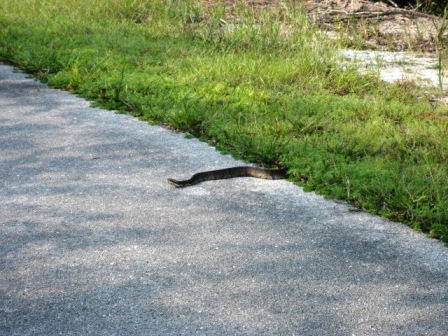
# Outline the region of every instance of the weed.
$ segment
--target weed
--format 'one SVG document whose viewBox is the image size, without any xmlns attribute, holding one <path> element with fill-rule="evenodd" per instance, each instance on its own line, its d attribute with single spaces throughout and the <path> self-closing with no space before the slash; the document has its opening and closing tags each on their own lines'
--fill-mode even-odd
<svg viewBox="0 0 448 336">
<path fill-rule="evenodd" d="M 439 27 L 436 27 L 437 33 L 435 44 L 436 51 L 438 63 L 437 62 L 438 79 L 440 91 L 443 93 L 444 88 L 443 87 L 443 62 L 445 55 L 445 43 L 446 43 L 443 39 L 444 34 L 448 27 L 448 4 L 444 7 L 442 19 Z"/>
</svg>

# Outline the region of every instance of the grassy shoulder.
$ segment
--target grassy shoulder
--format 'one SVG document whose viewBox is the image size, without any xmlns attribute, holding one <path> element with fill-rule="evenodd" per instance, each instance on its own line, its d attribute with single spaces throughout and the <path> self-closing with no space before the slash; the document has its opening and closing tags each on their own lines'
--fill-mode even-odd
<svg viewBox="0 0 448 336">
<path fill-rule="evenodd" d="M 326 196 L 347 200 L 366 210 L 407 224 L 448 243 L 448 114 L 445 107 L 430 104 L 421 90 L 411 84 L 385 84 L 374 77 L 360 76 L 355 69 L 342 67 L 338 61 L 338 47 L 308 22 L 298 7 L 292 6 L 264 11 L 242 6 L 235 7 L 234 20 L 230 23 L 222 6 L 207 6 L 188 1 L 100 0 L 48 1 L 20 0 L 4 0 L 0 5 L 0 59 L 15 64 L 53 86 L 73 91 L 103 107 L 130 112 L 142 119 L 155 123 L 165 123 L 198 137 L 237 157 L 269 166 L 288 166 L 290 180 Z"/>
</svg>

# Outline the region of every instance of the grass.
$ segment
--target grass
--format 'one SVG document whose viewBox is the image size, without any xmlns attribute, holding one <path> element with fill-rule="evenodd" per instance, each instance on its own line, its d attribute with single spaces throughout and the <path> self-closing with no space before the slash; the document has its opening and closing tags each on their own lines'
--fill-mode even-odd
<svg viewBox="0 0 448 336">
<path fill-rule="evenodd" d="M 288 166 L 290 180 L 329 197 L 347 200 L 365 210 L 399 221 L 448 243 L 448 113 L 442 105 L 432 106 L 421 89 L 411 83 L 397 84 L 381 83 L 377 77 L 360 76 L 354 68 L 342 67 L 338 61 L 338 45 L 331 41 L 305 18 L 299 6 L 292 4 L 268 10 L 259 10 L 239 4 L 234 9 L 231 17 L 223 6 L 207 6 L 190 1 L 98 0 L 75 0 L 68 2 L 60 0 L 3 0 L 0 4 L 0 59 L 15 64 L 52 86 L 69 90 L 91 100 L 102 107 L 129 112 L 152 123 L 168 124 L 211 143 L 223 151 L 265 166 Z"/>
<path fill-rule="evenodd" d="M 438 60 L 437 67 L 438 73 L 439 87 L 442 93 L 444 89 L 443 84 L 443 71 L 444 69 L 443 64 L 446 57 L 446 48 L 443 37 L 448 27 L 448 3 L 444 6 L 443 14 L 441 17 L 441 21 L 438 27 L 436 26 L 437 31 L 438 31 L 437 35 L 435 39 L 435 45 L 436 53 Z"/>
</svg>

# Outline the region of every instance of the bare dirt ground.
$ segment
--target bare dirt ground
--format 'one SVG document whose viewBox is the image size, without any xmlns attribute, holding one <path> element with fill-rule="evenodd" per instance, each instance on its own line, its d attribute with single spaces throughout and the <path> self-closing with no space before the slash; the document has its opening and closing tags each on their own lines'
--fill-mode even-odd
<svg viewBox="0 0 448 336">
<path fill-rule="evenodd" d="M 346 50 L 342 52 L 343 62 L 358 62 L 361 71 L 373 70 L 378 72 L 383 81 L 415 81 L 417 85 L 439 87 L 441 96 L 433 99 L 448 104 L 448 97 L 444 97 L 448 83 L 448 77 L 437 69 L 440 64 L 446 69 L 447 57 L 440 50 L 440 40 L 448 40 L 448 29 L 442 30 L 443 20 L 435 15 L 426 14 L 413 9 L 404 9 L 393 6 L 393 1 L 387 0 L 377 2 L 365 0 L 309 0 L 299 1 L 227 0 L 223 1 L 213 0 L 205 0 L 211 5 L 224 5 L 227 11 L 226 15 L 230 22 L 235 19 L 233 15 L 234 9 L 241 3 L 251 6 L 254 10 L 265 7 L 280 8 L 287 8 L 287 4 L 300 4 L 304 6 L 309 18 L 327 32 L 327 37 L 337 39 L 342 37 L 350 48 L 364 50 Z M 441 64 L 438 59 L 437 47 L 443 58 Z"/>
<path fill-rule="evenodd" d="M 433 100 L 448 104 L 448 98 L 446 92 L 448 85 L 448 78 L 444 72 L 438 70 L 438 65 L 447 68 L 446 62 L 447 56 L 439 63 L 437 51 L 439 47 L 439 53 L 443 58 L 443 51 L 440 44 L 442 40 L 446 41 L 448 37 L 448 30 L 443 28 L 443 22 L 441 18 L 434 15 L 425 14 L 412 9 L 403 9 L 392 6 L 393 1 L 376 2 L 364 0 L 332 0 L 312 1 L 308 0 L 305 4 L 309 17 L 327 31 L 329 36 L 340 37 L 341 33 L 346 34 L 349 44 L 355 47 L 362 47 L 375 50 L 345 50 L 341 53 L 346 60 L 359 62 L 361 72 L 371 69 L 378 71 L 381 79 L 388 82 L 397 81 L 412 81 L 419 85 L 437 87 L 441 90 L 441 97 L 434 97 Z M 356 35 L 350 33 L 356 31 Z M 357 39 L 362 39 L 360 43 Z"/>
<path fill-rule="evenodd" d="M 271 1 L 259 0 L 204 0 L 211 5 L 224 5 L 227 9 L 230 18 L 235 7 L 242 3 L 252 6 L 254 9 L 264 7 L 284 7 L 290 4 L 304 5 L 310 19 L 326 30 L 333 33 L 342 31 L 346 32 L 351 29 L 362 36 L 366 45 L 374 48 L 383 47 L 390 51 L 416 50 L 425 51 L 435 51 L 434 44 L 443 21 L 439 17 L 419 12 L 413 9 L 404 9 L 393 6 L 393 1 L 386 0 L 379 2 L 364 0 L 315 0 L 289 1 L 275 0 Z M 443 36 L 448 37 L 448 31 Z"/>
<path fill-rule="evenodd" d="M 366 45 L 377 48 L 381 47 L 391 51 L 415 50 L 428 51 L 435 51 L 435 41 L 442 25 L 442 21 L 440 17 L 419 12 L 415 10 L 398 8 L 384 2 L 376 2 L 364 0 L 323 0 L 321 1 L 306 1 L 307 12 L 313 20 L 330 31 L 337 31 L 341 27 L 351 25 L 356 28 L 358 33 L 362 35 L 365 40 Z M 445 32 L 444 37 L 448 36 Z"/>
</svg>

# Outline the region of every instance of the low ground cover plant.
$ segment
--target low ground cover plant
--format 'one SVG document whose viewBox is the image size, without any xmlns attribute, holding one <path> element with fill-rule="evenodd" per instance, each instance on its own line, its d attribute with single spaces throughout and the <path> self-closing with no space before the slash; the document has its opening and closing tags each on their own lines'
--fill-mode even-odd
<svg viewBox="0 0 448 336">
<path fill-rule="evenodd" d="M 152 123 L 167 124 L 200 138 L 235 156 L 270 167 L 288 166 L 290 180 L 326 196 L 347 200 L 363 209 L 407 224 L 448 243 L 448 113 L 444 105 L 429 102 L 427 92 L 411 83 L 391 84 L 383 83 L 374 75 L 360 75 L 355 69 L 340 62 L 337 41 L 333 41 L 308 21 L 299 5 L 293 3 L 264 10 L 240 4 L 233 7 L 231 17 L 226 7 L 198 2 L 167 0 L 72 0 L 5 0 L 0 3 L 0 60 L 10 62 L 31 73 L 52 86 L 72 91 L 103 107 L 130 113 Z"/>
</svg>

